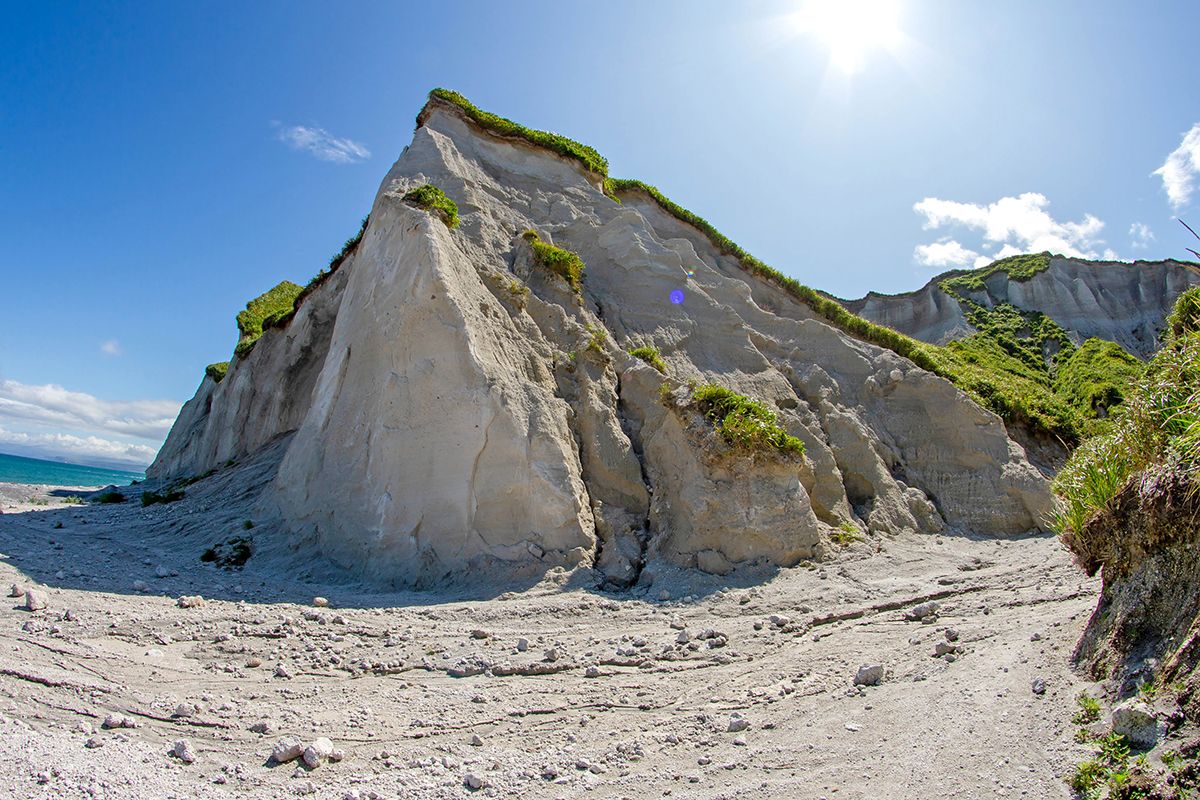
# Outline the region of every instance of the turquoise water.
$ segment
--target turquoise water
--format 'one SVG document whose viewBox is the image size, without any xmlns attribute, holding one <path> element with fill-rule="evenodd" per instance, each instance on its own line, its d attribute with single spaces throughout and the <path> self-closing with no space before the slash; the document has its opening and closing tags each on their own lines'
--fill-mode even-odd
<svg viewBox="0 0 1200 800">
<path fill-rule="evenodd" d="M 144 473 L 85 466 L 10 455 L 0 453 L 0 483 L 43 484 L 77 487 L 99 487 L 112 484 L 119 485 L 129 484 L 133 480 L 144 480 Z"/>
</svg>

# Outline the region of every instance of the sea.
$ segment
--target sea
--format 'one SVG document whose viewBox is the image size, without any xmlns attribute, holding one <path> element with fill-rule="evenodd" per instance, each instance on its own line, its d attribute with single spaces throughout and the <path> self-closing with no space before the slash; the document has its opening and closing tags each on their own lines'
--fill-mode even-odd
<svg viewBox="0 0 1200 800">
<path fill-rule="evenodd" d="M 101 487 L 109 485 L 126 485 L 135 480 L 142 481 L 145 473 L 80 465 L 4 454 L 0 452 L 0 483 L 41 484 L 74 487 Z"/>
</svg>

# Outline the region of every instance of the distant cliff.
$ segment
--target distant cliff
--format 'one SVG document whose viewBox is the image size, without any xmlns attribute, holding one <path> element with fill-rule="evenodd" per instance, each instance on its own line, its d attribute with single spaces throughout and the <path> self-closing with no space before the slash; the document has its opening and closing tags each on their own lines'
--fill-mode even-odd
<svg viewBox="0 0 1200 800">
<path fill-rule="evenodd" d="M 1006 303 L 1022 311 L 1042 313 L 1062 327 L 1077 346 L 1092 336 L 1112 341 L 1145 361 L 1156 351 L 1164 319 L 1179 293 L 1200 282 L 1198 265 L 1174 260 L 1134 263 L 1089 261 L 1044 254 L 1045 261 L 1043 269 L 1008 270 L 1005 259 L 981 270 L 947 272 L 916 291 L 893 295 L 870 293 L 861 299 L 842 301 L 848 309 L 871 321 L 929 343 L 944 344 L 976 332 L 968 319 L 970 302 L 989 309 Z"/>
</svg>

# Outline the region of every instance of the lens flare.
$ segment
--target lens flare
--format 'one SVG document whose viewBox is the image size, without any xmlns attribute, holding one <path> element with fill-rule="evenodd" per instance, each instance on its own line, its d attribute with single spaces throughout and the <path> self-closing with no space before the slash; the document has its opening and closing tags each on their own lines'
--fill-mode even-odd
<svg viewBox="0 0 1200 800">
<path fill-rule="evenodd" d="M 685 298 L 683 290 L 676 289 L 670 292 L 669 298 L 672 304 L 679 305 L 683 303 Z"/>
</svg>

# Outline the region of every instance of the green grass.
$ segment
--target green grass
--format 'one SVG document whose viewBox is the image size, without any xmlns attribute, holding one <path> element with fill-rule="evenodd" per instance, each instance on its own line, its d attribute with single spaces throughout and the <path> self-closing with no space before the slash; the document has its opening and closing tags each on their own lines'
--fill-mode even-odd
<svg viewBox="0 0 1200 800">
<path fill-rule="evenodd" d="M 1108 415 L 1109 410 L 1124 402 L 1126 393 L 1134 386 L 1143 373 L 1145 365 L 1117 344 L 1103 339 L 1092 338 L 1087 340 L 1066 359 L 1060 359 L 1054 381 L 1055 392 L 1069 405 L 1082 415 L 1091 417 Z"/>
<path fill-rule="evenodd" d="M 981 291 L 986 289 L 986 280 L 995 274 L 1002 272 L 1007 273 L 1010 280 L 1021 282 L 1028 280 L 1049 267 L 1052 255 L 1049 251 L 1036 254 L 1021 254 L 1000 259 L 985 267 L 953 275 L 945 279 L 939 283 L 940 288 L 948 294 L 961 299 L 964 291 Z"/>
<path fill-rule="evenodd" d="M 628 351 L 631 356 L 638 358 L 664 375 L 667 373 L 667 367 L 665 361 L 662 359 L 660 351 L 655 347 L 651 346 L 644 346 L 631 349 Z"/>
<path fill-rule="evenodd" d="M 211 364 L 206 367 L 205 372 L 206 376 L 219 383 L 224 379 L 230 366 L 230 362 L 226 361 Z"/>
<path fill-rule="evenodd" d="M 1136 771 L 1145 769 L 1145 758 L 1131 759 L 1128 744 L 1122 737 L 1115 733 L 1095 740 L 1097 751 L 1093 757 L 1080 763 L 1067 783 L 1085 800 L 1098 800 L 1107 789 L 1109 797 L 1130 796 L 1117 793 L 1127 786 Z"/>
<path fill-rule="evenodd" d="M 536 231 L 529 230 L 524 232 L 523 237 L 532 249 L 534 263 L 562 277 L 577 295 L 582 291 L 583 272 L 586 266 L 581 258 L 574 252 L 548 244 L 542 241 Z"/>
<path fill-rule="evenodd" d="M 693 406 L 711 422 L 725 441 L 736 448 L 750 452 L 773 452 L 787 456 L 798 457 L 804 454 L 804 445 L 798 438 L 789 435 L 778 425 L 776 415 L 763 404 L 718 385 L 710 384 L 696 387 L 693 391 L 690 399 Z"/>
<path fill-rule="evenodd" d="M 1200 485 L 1200 332 L 1194 328 L 1200 318 L 1190 315 L 1197 298 L 1189 291 L 1178 297 L 1164 346 L 1146 366 L 1144 374 L 1126 396 L 1107 433 L 1092 438 L 1074 452 L 1052 484 L 1060 504 L 1054 525 L 1071 549 L 1086 560 L 1092 555 L 1086 527 L 1089 520 L 1108 506 L 1113 497 L 1142 471 L 1161 465 L 1194 486 Z"/>
<path fill-rule="evenodd" d="M 1085 725 L 1093 723 L 1099 720 L 1101 715 L 1101 706 L 1098 700 L 1092 697 L 1084 692 L 1080 692 L 1076 699 L 1079 708 L 1072 718 L 1072 722 L 1077 725 Z"/>
<path fill-rule="evenodd" d="M 830 540 L 835 544 L 841 547 L 846 547 L 857 542 L 863 541 L 863 536 L 857 527 L 848 520 L 844 520 L 839 524 L 838 528 L 830 532 Z"/>
<path fill-rule="evenodd" d="M 601 355 L 605 354 L 608 341 L 608 335 L 606 330 L 600 325 L 587 324 L 586 329 L 589 338 L 585 348 L 586 351 L 593 352 Z"/>
<path fill-rule="evenodd" d="M 496 135 L 520 139 L 539 147 L 547 149 L 578 162 L 585 170 L 603 177 L 608 175 L 608 161 L 593 148 L 558 134 L 527 128 L 513 121 L 479 109 L 460 93 L 442 88 L 436 88 L 429 93 L 430 101 L 438 100 L 456 107 L 477 124 Z M 417 117 L 417 125 L 422 125 L 428 112 L 428 104 Z"/>
<path fill-rule="evenodd" d="M 264 332 L 264 320 L 278 312 L 290 313 L 293 309 L 296 300 L 302 292 L 302 287 L 289 281 L 283 281 L 272 289 L 248 302 L 245 309 L 237 314 L 236 319 L 240 337 L 234 353 L 241 359 L 247 355 Z"/>
<path fill-rule="evenodd" d="M 430 184 L 425 184 L 409 191 L 403 196 L 403 200 L 433 213 L 440 217 L 448 229 L 454 229 L 459 223 L 458 206 L 439 188 Z"/>
</svg>

